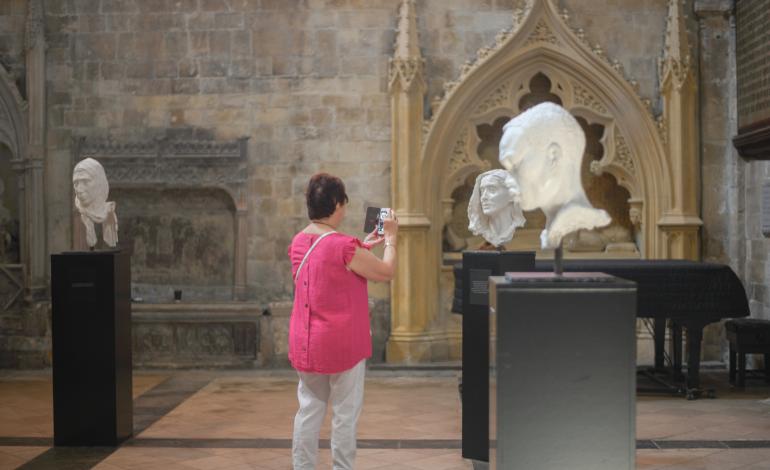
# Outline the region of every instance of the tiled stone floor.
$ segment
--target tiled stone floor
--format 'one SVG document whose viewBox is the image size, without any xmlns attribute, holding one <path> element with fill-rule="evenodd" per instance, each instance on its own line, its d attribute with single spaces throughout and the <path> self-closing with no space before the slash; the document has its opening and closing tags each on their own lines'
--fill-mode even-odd
<svg viewBox="0 0 770 470">
<path fill-rule="evenodd" d="M 295 377 L 290 371 L 269 373 L 234 371 L 161 373 L 141 372 L 134 373 L 135 423 L 136 436 L 118 449 L 104 448 L 74 449 L 52 448 L 51 374 L 0 372 L 0 469 L 39 469 L 60 468 L 70 470 L 93 468 L 107 470 L 146 469 L 150 470 L 195 469 L 290 469 L 291 421 L 296 408 Z M 718 398 L 692 401 L 671 397 L 641 396 L 637 402 L 637 469 L 770 469 L 770 392 L 770 388 L 756 381 L 744 392 L 731 391 L 725 384 L 725 372 L 706 372 L 703 381 L 717 387 Z M 456 373 L 435 372 L 424 375 L 369 371 L 366 386 L 366 399 L 359 426 L 358 469 L 470 469 L 473 465 L 459 456 L 460 420 Z M 331 468 L 327 441 L 323 441 L 319 468 Z M 329 439 L 328 416 L 321 438 Z"/>
</svg>

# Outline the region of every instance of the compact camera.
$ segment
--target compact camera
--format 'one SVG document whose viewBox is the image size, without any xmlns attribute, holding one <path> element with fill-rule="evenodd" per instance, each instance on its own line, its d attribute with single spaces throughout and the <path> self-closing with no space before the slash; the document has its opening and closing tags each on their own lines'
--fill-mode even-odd
<svg viewBox="0 0 770 470">
<path fill-rule="evenodd" d="M 384 221 L 390 214 L 390 208 L 381 208 L 379 214 L 377 222 L 377 231 L 378 235 L 384 235 Z"/>
<path fill-rule="evenodd" d="M 364 228 L 364 232 L 371 233 L 376 227 L 378 235 L 384 235 L 384 228 L 383 221 L 391 215 L 391 208 L 386 208 L 368 207 L 367 210 Z"/>
</svg>

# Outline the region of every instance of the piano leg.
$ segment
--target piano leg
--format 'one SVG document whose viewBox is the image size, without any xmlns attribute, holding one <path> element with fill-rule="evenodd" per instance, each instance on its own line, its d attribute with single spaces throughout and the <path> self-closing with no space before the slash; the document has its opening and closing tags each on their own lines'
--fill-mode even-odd
<svg viewBox="0 0 770 470">
<path fill-rule="evenodd" d="M 654 318 L 653 335 L 654 333 L 654 345 L 655 349 L 654 353 L 655 363 L 655 371 L 663 371 L 665 367 L 665 344 L 666 322 L 666 318 L 658 318 Z"/>
<path fill-rule="evenodd" d="M 687 327 L 688 371 L 687 383 L 688 388 L 699 389 L 699 376 L 700 358 L 702 335 L 702 327 L 694 326 Z"/>
<path fill-rule="evenodd" d="M 672 371 L 675 382 L 682 379 L 682 366 L 683 362 L 682 357 L 682 325 L 672 322 L 671 348 L 673 357 Z"/>
<path fill-rule="evenodd" d="M 765 381 L 766 383 L 770 383 L 770 354 L 765 353 L 767 354 L 764 354 L 765 377 Z"/>
<path fill-rule="evenodd" d="M 735 385 L 736 377 L 736 353 L 733 347 L 730 345 L 729 352 L 729 382 L 731 385 Z"/>
</svg>

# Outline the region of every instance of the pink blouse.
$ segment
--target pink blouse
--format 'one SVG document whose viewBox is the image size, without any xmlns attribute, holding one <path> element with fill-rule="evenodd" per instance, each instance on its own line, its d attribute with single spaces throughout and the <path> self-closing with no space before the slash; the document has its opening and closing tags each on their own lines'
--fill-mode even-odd
<svg viewBox="0 0 770 470">
<path fill-rule="evenodd" d="M 311 253 L 303 266 L 295 285 L 294 300 L 289 329 L 289 360 L 294 368 L 303 372 L 333 374 L 350 369 L 363 359 L 371 357 L 371 339 L 368 306 L 367 280 L 347 268 L 358 246 L 364 246 L 357 238 L 337 233 L 325 237 Z M 320 235 L 300 232 L 293 239 L 288 250 L 294 276 L 307 251 Z"/>
</svg>

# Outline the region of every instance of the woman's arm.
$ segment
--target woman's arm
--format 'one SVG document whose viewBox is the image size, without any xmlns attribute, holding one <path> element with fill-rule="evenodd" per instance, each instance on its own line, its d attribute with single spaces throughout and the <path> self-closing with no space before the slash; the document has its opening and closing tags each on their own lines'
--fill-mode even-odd
<svg viewBox="0 0 770 470">
<path fill-rule="evenodd" d="M 355 253 L 348 266 L 355 273 L 371 281 L 389 281 L 394 277 L 397 265 L 396 246 L 398 223 L 394 213 L 391 210 L 391 216 L 383 222 L 385 246 L 382 260 L 368 250 L 360 248 L 357 248 Z"/>
</svg>

